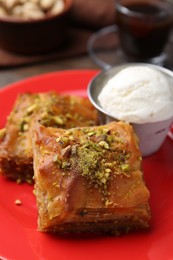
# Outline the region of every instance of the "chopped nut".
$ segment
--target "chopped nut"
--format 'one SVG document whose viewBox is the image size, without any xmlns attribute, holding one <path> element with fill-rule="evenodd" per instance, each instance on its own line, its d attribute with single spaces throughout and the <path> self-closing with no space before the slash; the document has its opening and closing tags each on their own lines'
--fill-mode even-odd
<svg viewBox="0 0 173 260">
<path fill-rule="evenodd" d="M 4 128 L 0 130 L 0 139 L 4 137 L 6 133 L 6 128 Z"/>
<path fill-rule="evenodd" d="M 76 155 L 77 151 L 77 146 L 76 145 L 72 145 L 71 148 L 71 155 L 74 156 Z"/>
<path fill-rule="evenodd" d="M 108 206 L 113 204 L 113 202 L 112 202 L 107 199 L 105 202 L 105 205 Z"/>
<path fill-rule="evenodd" d="M 88 136 L 92 136 L 96 133 L 93 131 L 91 132 L 90 133 L 89 131 Z"/>
<path fill-rule="evenodd" d="M 116 136 L 115 139 L 116 142 L 120 143 L 124 143 L 124 140 L 123 139 Z"/>
<path fill-rule="evenodd" d="M 71 164 L 69 163 L 71 162 L 63 161 L 61 167 L 63 169 L 70 167 Z"/>
<path fill-rule="evenodd" d="M 53 119 L 55 122 L 56 123 L 59 125 L 63 125 L 64 124 L 64 120 L 59 116 L 54 116 Z"/>
<path fill-rule="evenodd" d="M 27 131 L 29 127 L 27 122 L 25 120 L 22 120 L 21 124 L 20 122 L 20 131 L 23 132 Z"/>
<path fill-rule="evenodd" d="M 22 204 L 21 200 L 17 199 L 16 199 L 14 203 L 17 205 L 21 205 Z"/>
<path fill-rule="evenodd" d="M 68 146 L 63 149 L 62 148 L 61 155 L 64 156 L 68 156 L 70 154 L 71 150 L 71 145 L 68 145 Z"/>
<path fill-rule="evenodd" d="M 22 179 L 21 178 L 17 178 L 16 182 L 17 184 L 21 184 L 22 183 Z"/>
<path fill-rule="evenodd" d="M 107 179 L 103 177 L 100 181 L 101 181 L 101 183 L 105 184 L 107 181 Z"/>
<path fill-rule="evenodd" d="M 129 169 L 129 164 L 123 164 L 122 163 L 121 168 L 123 171 L 128 171 Z"/>
<path fill-rule="evenodd" d="M 33 180 L 29 178 L 27 180 L 26 178 L 26 183 L 31 184 L 33 183 Z"/>
<path fill-rule="evenodd" d="M 100 141 L 99 144 L 100 146 L 106 149 L 109 149 L 109 144 L 108 143 L 104 141 Z"/>
<path fill-rule="evenodd" d="M 65 136 L 61 138 L 61 141 L 65 143 L 68 143 L 69 142 L 69 138 Z"/>
<path fill-rule="evenodd" d="M 62 137 L 58 137 L 57 139 L 56 137 L 56 142 L 59 142 L 61 138 Z"/>
<path fill-rule="evenodd" d="M 56 164 L 61 165 L 61 161 L 58 157 L 58 155 L 54 155 L 53 160 L 53 162 L 58 163 Z"/>
<path fill-rule="evenodd" d="M 29 128 L 29 126 L 26 122 L 23 126 L 23 131 L 27 131 Z"/>
<path fill-rule="evenodd" d="M 35 109 L 37 105 L 36 104 L 32 104 L 34 105 L 29 106 L 26 111 L 28 115 L 29 114 L 30 115 L 34 110 Z"/>
</svg>

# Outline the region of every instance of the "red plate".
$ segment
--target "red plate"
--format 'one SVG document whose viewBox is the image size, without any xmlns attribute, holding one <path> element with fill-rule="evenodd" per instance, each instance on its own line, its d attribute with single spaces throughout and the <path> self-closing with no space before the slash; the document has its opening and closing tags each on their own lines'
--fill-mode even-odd
<svg viewBox="0 0 173 260">
<path fill-rule="evenodd" d="M 152 213 L 151 227 L 149 231 L 130 234 L 118 237 L 76 238 L 64 238 L 42 233 L 37 231 L 37 211 L 35 203 L 35 198 L 32 192 L 33 187 L 27 184 L 17 185 L 16 183 L 8 181 L 0 176 L 0 259 L 17 260 L 53 260 L 57 259 L 64 260 L 103 260 L 107 259 L 112 260 L 134 260 L 138 259 L 143 260 L 169 260 L 173 259 L 173 143 L 168 137 L 160 150 L 160 151 L 150 157 L 144 159 L 143 164 L 146 184 L 151 193 L 151 197 L 150 201 Z M 6 121 L 6 117 L 9 113 L 11 109 L 17 94 L 25 91 L 38 92 L 53 90 L 60 92 L 82 95 L 86 95 L 86 91 L 87 85 L 90 80 L 99 71 L 88 70 L 68 71 L 47 74 L 29 79 L 19 82 L 0 90 L 0 109 L 1 113 L 0 122 L 0 127 L 3 127 Z M 17 199 L 22 200 L 22 205 L 18 206 L 13 202 Z"/>
</svg>

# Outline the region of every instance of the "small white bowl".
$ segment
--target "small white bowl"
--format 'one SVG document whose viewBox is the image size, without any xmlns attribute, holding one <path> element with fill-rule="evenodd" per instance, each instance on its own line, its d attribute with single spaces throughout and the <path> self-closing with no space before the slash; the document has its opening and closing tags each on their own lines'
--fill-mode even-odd
<svg viewBox="0 0 173 260">
<path fill-rule="evenodd" d="M 173 72 L 169 70 L 159 66 L 149 64 L 139 63 L 129 63 L 122 65 L 116 66 L 103 71 L 94 77 L 90 82 L 88 86 L 88 96 L 92 104 L 95 106 L 99 113 L 100 119 L 100 124 L 104 124 L 108 123 L 112 121 L 119 121 L 118 119 L 113 117 L 107 112 L 102 108 L 99 102 L 98 97 L 102 89 L 110 79 L 114 76 L 121 70 L 127 67 L 132 66 L 148 66 L 157 69 L 163 73 L 173 81 Z M 152 123 L 144 123 L 138 124 L 130 122 L 134 128 L 136 133 L 139 138 L 139 146 L 143 157 L 148 156 L 154 153 L 159 150 L 165 139 L 173 121 L 173 117 L 169 118 L 169 119 Z"/>
</svg>

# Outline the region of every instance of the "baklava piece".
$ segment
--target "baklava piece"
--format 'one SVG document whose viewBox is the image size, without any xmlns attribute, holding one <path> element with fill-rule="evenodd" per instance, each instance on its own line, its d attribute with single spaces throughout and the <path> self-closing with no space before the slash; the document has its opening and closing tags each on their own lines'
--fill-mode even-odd
<svg viewBox="0 0 173 260">
<path fill-rule="evenodd" d="M 56 232 L 60 234 L 77 233 L 111 233 L 116 234 L 133 230 L 144 229 L 148 228 L 150 216 L 149 199 L 149 192 L 145 185 L 141 168 L 141 154 L 138 147 L 138 140 L 130 125 L 122 122 L 113 122 L 106 125 L 90 127 L 75 128 L 67 130 L 41 126 L 38 126 L 33 132 L 34 171 L 35 181 L 35 192 L 38 209 L 38 230 L 45 232 Z"/>
<path fill-rule="evenodd" d="M 8 118 L 5 128 L 0 131 L 0 173 L 11 179 L 19 181 L 24 180 L 28 182 L 32 182 L 31 172 L 33 172 L 33 164 L 32 147 L 32 143 L 30 135 L 30 129 L 31 119 L 39 99 L 38 95 L 34 94 L 22 94 L 18 96 L 13 109 L 11 113 Z"/>
<path fill-rule="evenodd" d="M 65 95 L 59 95 L 53 92 L 45 93 L 34 94 L 28 93 L 20 94 L 16 101 L 12 112 L 9 117 L 5 128 L 0 131 L 0 170 L 2 174 L 11 179 L 17 180 L 19 182 L 23 181 L 32 182 L 33 174 L 33 156 L 32 149 L 31 130 L 38 121 L 41 124 L 48 126 L 65 128 L 69 128 L 77 126 L 89 126 L 98 124 L 97 112 L 87 98 Z"/>
</svg>

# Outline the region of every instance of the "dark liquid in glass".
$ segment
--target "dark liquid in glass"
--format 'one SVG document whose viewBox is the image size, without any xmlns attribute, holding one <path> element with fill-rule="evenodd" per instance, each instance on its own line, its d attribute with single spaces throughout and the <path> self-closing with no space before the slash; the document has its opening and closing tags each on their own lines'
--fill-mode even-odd
<svg viewBox="0 0 173 260">
<path fill-rule="evenodd" d="M 123 13 L 121 5 L 117 7 L 117 23 L 119 27 L 119 33 L 121 41 L 121 46 L 127 56 L 135 58 L 140 60 L 144 60 L 159 56 L 162 52 L 165 45 L 168 39 L 173 20 L 172 13 L 172 9 L 171 11 L 165 7 L 163 2 L 162 6 L 153 5 L 149 3 L 139 2 L 141 3 L 130 3 L 125 6 L 130 12 Z M 133 12 L 136 12 L 140 15 L 134 15 Z"/>
</svg>

